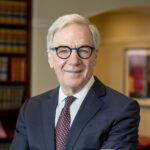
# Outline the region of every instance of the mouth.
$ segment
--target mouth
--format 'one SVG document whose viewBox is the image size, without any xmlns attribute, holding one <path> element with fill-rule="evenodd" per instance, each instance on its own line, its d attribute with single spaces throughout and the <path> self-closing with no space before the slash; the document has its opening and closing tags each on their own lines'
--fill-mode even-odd
<svg viewBox="0 0 150 150">
<path fill-rule="evenodd" d="M 78 74 L 82 72 L 84 71 L 82 70 L 72 70 L 74 71 L 70 70 L 65 70 L 65 72 L 72 74 Z"/>
</svg>

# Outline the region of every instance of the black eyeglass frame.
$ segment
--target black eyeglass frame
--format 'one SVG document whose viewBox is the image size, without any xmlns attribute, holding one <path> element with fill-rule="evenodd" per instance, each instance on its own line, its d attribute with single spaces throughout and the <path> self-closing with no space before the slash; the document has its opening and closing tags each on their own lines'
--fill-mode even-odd
<svg viewBox="0 0 150 150">
<path fill-rule="evenodd" d="M 62 59 L 66 59 L 69 58 L 72 52 L 72 50 L 76 50 L 79 57 L 83 59 L 87 59 L 91 57 L 92 54 L 95 49 L 96 48 L 88 45 L 83 45 L 77 48 L 71 48 L 68 46 L 63 46 L 53 47 L 49 49 L 52 50 L 56 50 L 56 53 L 58 57 Z M 64 48 L 62 47 L 70 49 L 70 54 L 65 58 L 63 58 L 59 56 L 57 51 L 58 51 L 59 48 Z M 84 47 L 87 47 L 91 49 L 91 52 L 89 56 L 85 58 L 81 56 L 80 57 L 79 49 Z"/>
</svg>

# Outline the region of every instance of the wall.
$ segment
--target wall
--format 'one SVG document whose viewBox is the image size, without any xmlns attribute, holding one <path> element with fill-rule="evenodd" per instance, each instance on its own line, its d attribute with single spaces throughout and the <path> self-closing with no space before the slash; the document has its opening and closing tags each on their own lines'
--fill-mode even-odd
<svg viewBox="0 0 150 150">
<path fill-rule="evenodd" d="M 124 83 L 124 68 L 124 52 L 125 48 L 146 47 L 150 47 L 150 41 L 149 43 L 150 35 L 150 8 L 141 8 L 137 10 L 133 8 L 131 9 L 120 10 L 116 11 L 102 14 L 89 18 L 95 24 L 96 24 L 100 31 L 101 35 L 101 45 L 98 54 L 98 60 L 97 64 L 95 68 L 95 74 L 106 84 L 119 91 L 123 93 Z M 149 136 L 150 138 L 150 108 L 145 107 L 141 107 L 141 119 L 139 131 L 139 134 L 145 136 Z"/>
<path fill-rule="evenodd" d="M 32 43 L 35 45 L 31 45 L 34 47 L 32 53 L 32 88 L 32 96 L 44 92 L 57 86 L 57 80 L 53 70 L 49 68 L 49 66 L 47 58 L 46 44 L 46 40 L 47 30 L 46 30 L 43 28 L 33 28 L 33 31 L 32 31 L 35 38 L 33 38 Z"/>
</svg>

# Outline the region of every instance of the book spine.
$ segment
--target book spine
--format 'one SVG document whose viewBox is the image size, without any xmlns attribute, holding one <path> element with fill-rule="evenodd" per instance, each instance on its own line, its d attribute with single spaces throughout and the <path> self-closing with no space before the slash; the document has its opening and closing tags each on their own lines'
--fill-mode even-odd
<svg viewBox="0 0 150 150">
<path fill-rule="evenodd" d="M 4 57 L 0 57 L 0 81 L 7 81 L 8 79 L 8 57 L 2 56 Z"/>
<path fill-rule="evenodd" d="M 22 25 L 26 25 L 27 19 L 27 2 L 25 1 L 0 1 L 0 22 L 3 24 L 12 24 L 16 25 L 17 24 Z"/>
<path fill-rule="evenodd" d="M 0 109 L 9 109 L 16 108 L 20 108 L 21 105 L 23 100 L 25 87 L 23 86 L 25 85 L 6 85 L 4 86 L 0 86 Z"/>
<path fill-rule="evenodd" d="M 5 37 L 6 31 L 4 29 L 0 29 L 0 52 L 3 52 L 5 48 L 5 44 L 4 46 L 5 41 Z"/>
<path fill-rule="evenodd" d="M 10 79 L 12 82 L 17 81 L 24 82 L 26 78 L 26 59 L 24 58 L 11 58 L 11 62 L 10 73 Z"/>
<path fill-rule="evenodd" d="M 19 53 L 23 54 L 26 53 L 26 44 L 27 46 L 26 37 L 26 30 L 22 29 L 6 29 L 2 28 L 1 30 L 0 28 L 0 52 L 11 53 Z"/>
</svg>

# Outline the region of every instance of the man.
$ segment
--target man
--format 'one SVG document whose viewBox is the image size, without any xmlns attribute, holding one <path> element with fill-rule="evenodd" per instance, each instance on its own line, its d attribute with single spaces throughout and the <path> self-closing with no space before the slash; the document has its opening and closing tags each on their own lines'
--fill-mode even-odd
<svg viewBox="0 0 150 150">
<path fill-rule="evenodd" d="M 70 15 L 66 15 L 59 18 L 53 23 L 48 32 L 47 41 L 47 48 L 48 60 L 50 67 L 54 69 L 60 84 L 58 88 L 32 98 L 26 101 L 22 107 L 18 118 L 15 135 L 14 139 L 11 146 L 11 150 L 86 150 L 114 149 L 119 150 L 136 150 L 138 145 L 139 106 L 137 102 L 125 96 L 106 86 L 95 77 L 93 77 L 93 69 L 96 63 L 97 51 L 99 44 L 99 34 L 95 26 L 92 25 L 88 20 L 81 16 L 76 14 L 72 14 Z"/>
</svg>

